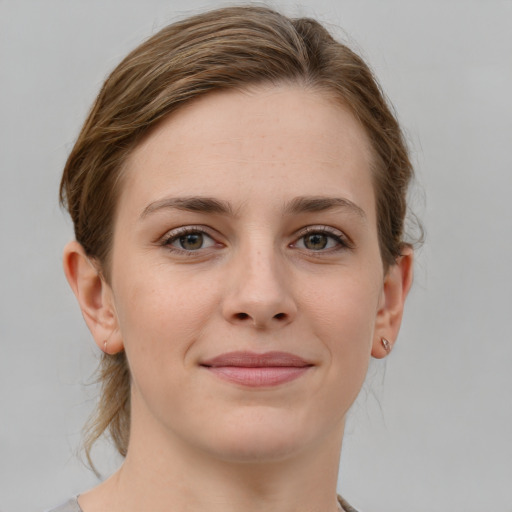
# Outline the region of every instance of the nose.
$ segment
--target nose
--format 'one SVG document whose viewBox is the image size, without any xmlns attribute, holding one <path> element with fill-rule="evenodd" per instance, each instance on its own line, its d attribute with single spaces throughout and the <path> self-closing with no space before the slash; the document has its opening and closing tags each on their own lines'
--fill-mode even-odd
<svg viewBox="0 0 512 512">
<path fill-rule="evenodd" d="M 225 319 L 231 323 L 250 326 L 257 329 L 275 329 L 283 327 L 293 321 L 297 312 L 297 306 L 294 299 L 291 285 L 285 271 L 284 264 L 276 254 L 271 249 L 267 251 L 260 250 L 250 253 L 240 254 L 236 261 L 231 262 L 227 287 L 222 306 L 222 311 Z"/>
</svg>

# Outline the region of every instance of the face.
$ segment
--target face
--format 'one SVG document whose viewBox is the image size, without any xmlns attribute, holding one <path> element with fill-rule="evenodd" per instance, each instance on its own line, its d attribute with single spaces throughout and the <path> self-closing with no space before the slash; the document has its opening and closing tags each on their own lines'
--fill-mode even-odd
<svg viewBox="0 0 512 512">
<path fill-rule="evenodd" d="M 133 437 L 143 431 L 145 436 L 158 435 L 224 459 L 243 460 L 283 457 L 340 438 L 345 415 L 364 381 L 383 297 L 383 268 L 378 245 L 374 192 L 370 172 L 371 154 L 365 133 L 349 112 L 317 92 L 290 86 L 257 88 L 244 92 L 218 92 L 202 97 L 163 122 L 132 154 L 127 164 L 115 224 L 112 258 L 111 293 L 119 330 L 132 374 Z"/>
</svg>

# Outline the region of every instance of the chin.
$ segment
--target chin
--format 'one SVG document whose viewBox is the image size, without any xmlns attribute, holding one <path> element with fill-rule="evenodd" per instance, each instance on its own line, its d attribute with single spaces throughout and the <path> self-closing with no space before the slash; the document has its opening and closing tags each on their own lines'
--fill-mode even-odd
<svg viewBox="0 0 512 512">
<path fill-rule="evenodd" d="M 280 440 L 273 440 L 261 439 L 243 440 L 238 440 L 238 442 L 228 441 L 223 445 L 214 447 L 216 457 L 221 460 L 245 464 L 256 463 L 275 463 L 284 461 L 292 458 L 300 452 L 300 444 L 296 445 L 284 439 Z"/>
<path fill-rule="evenodd" d="M 208 439 L 210 451 L 215 453 L 217 458 L 231 462 L 248 463 L 265 463 L 280 462 L 298 455 L 309 445 L 314 442 L 315 434 L 299 420 L 287 421 L 283 418 L 272 418 L 256 415 L 250 422 L 230 422 L 226 425 L 216 428 L 213 436 Z"/>
</svg>

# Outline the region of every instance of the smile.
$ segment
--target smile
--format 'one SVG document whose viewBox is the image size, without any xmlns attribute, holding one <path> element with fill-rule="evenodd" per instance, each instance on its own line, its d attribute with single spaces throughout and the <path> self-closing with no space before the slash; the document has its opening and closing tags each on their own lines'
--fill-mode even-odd
<svg viewBox="0 0 512 512">
<path fill-rule="evenodd" d="M 296 355 L 283 352 L 270 352 L 259 354 L 248 352 L 230 352 L 202 362 L 201 366 L 220 378 L 233 383 L 250 387 L 263 387 L 276 386 L 296 379 L 305 374 L 313 365 Z"/>
</svg>

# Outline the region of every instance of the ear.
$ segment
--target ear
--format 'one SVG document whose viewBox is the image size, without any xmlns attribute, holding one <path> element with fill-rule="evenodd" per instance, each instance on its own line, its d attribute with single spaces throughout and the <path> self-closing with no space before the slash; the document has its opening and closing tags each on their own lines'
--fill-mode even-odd
<svg viewBox="0 0 512 512">
<path fill-rule="evenodd" d="M 85 321 L 96 343 L 101 350 L 109 354 L 120 352 L 124 348 L 114 304 L 112 290 L 101 274 L 99 266 L 87 256 L 82 246 L 74 240 L 66 245 L 63 256 L 63 266 L 66 277 L 79 303 Z"/>
<path fill-rule="evenodd" d="M 411 286 L 413 278 L 413 265 L 414 255 L 413 250 L 410 246 L 406 246 L 394 265 L 390 266 L 384 278 L 381 300 L 376 320 L 374 339 L 371 353 L 374 358 L 382 358 L 386 356 L 393 346 L 399 332 L 406 298 Z M 382 341 L 382 337 L 389 341 L 389 350 L 386 350 Z"/>
</svg>

